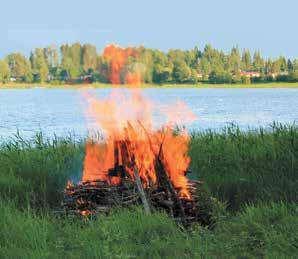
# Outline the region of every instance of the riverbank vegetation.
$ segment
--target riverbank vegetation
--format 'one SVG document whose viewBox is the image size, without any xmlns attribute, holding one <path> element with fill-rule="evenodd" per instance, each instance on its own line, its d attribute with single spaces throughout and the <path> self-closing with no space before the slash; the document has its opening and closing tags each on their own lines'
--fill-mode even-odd
<svg viewBox="0 0 298 259">
<path fill-rule="evenodd" d="M 107 83 L 100 83 L 96 82 L 92 83 L 68 84 L 56 83 L 13 83 L 0 83 L 0 89 L 31 89 L 35 88 L 46 89 L 73 89 L 92 88 L 96 89 L 111 88 L 140 88 L 144 89 L 149 88 L 159 89 L 182 88 L 194 88 L 198 89 L 219 88 L 249 89 L 254 88 L 298 88 L 298 83 L 290 83 L 286 82 L 282 83 L 278 82 L 267 83 L 247 84 L 211 84 L 207 83 L 185 84 L 151 84 L 129 85 L 130 84 L 115 85 Z"/>
<path fill-rule="evenodd" d="M 237 47 L 232 48 L 228 54 L 207 44 L 203 49 L 195 48 L 188 50 L 172 49 L 166 52 L 155 49 L 151 49 L 143 47 L 135 47 L 121 48 L 115 45 L 108 45 L 100 55 L 94 45 L 77 43 L 63 45 L 58 48 L 54 47 L 37 48 L 31 52 L 29 58 L 20 53 L 11 53 L 0 61 L 0 82 L 28 83 L 48 83 L 52 85 L 83 84 L 87 83 L 120 84 L 154 84 L 158 85 L 167 84 L 217 84 L 260 84 L 276 82 L 298 82 L 298 60 L 285 58 L 281 56 L 275 59 L 264 59 L 258 51 L 252 54 L 246 48 L 242 51 Z"/>
<path fill-rule="evenodd" d="M 134 257 L 149 258 L 210 258 L 294 258 L 298 251 L 297 243 L 298 221 L 297 192 L 298 178 L 298 126 L 286 126 L 274 124 L 270 129 L 244 132 L 235 127 L 227 128 L 220 133 L 209 131 L 192 133 L 190 148 L 192 177 L 204 181 L 206 190 L 222 204 L 218 209 L 218 221 L 211 230 L 197 225 L 189 232 L 183 230 L 164 214 L 156 213 L 150 216 L 144 214 L 140 208 L 117 210 L 110 215 L 91 220 L 82 220 L 66 217 L 58 217 L 53 212 L 60 204 L 62 197 L 61 193 L 68 179 L 76 180 L 80 179 L 85 140 L 76 140 L 72 138 L 45 140 L 39 132 L 34 139 L 28 141 L 17 135 L 0 145 L 0 247 L 0 258 L 37 258 L 44 257 L 57 258 L 61 257 L 80 258 L 130 258 Z"/>
</svg>

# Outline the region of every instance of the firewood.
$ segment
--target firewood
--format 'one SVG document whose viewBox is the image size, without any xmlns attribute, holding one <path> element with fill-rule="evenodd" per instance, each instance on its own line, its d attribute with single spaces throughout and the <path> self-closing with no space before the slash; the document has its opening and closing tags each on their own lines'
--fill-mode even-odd
<svg viewBox="0 0 298 259">
<path fill-rule="evenodd" d="M 69 185 L 64 189 L 64 199 L 62 203 L 63 212 L 67 214 L 87 217 L 91 215 L 106 214 L 115 207 L 128 207 L 138 205 L 142 205 L 144 209 L 145 213 L 150 213 L 154 210 L 164 210 L 171 218 L 185 226 L 189 225 L 193 222 L 202 222 L 206 219 L 201 218 L 201 213 L 198 208 L 198 201 L 200 197 L 202 182 L 194 180 L 188 180 L 187 184 L 187 188 L 191 196 L 191 200 L 187 200 L 178 196 L 179 190 L 175 188 L 166 170 L 163 159 L 163 140 L 157 153 L 153 152 L 152 144 L 148 132 L 142 127 L 147 135 L 153 154 L 155 154 L 155 168 L 157 179 L 156 184 L 150 181 L 143 185 L 134 158 L 134 154 L 129 153 L 135 143 L 132 143 L 127 140 L 115 142 L 115 160 L 114 167 L 109 169 L 107 173 L 120 177 L 121 181 L 118 185 L 111 185 L 109 180 L 105 181 L 101 180 L 87 181 L 81 183 Z"/>
<path fill-rule="evenodd" d="M 148 201 L 146 197 L 145 191 L 144 191 L 140 177 L 138 172 L 135 166 L 134 171 L 134 175 L 136 184 L 142 201 L 144 208 L 146 214 L 151 214 L 150 206 Z"/>
</svg>

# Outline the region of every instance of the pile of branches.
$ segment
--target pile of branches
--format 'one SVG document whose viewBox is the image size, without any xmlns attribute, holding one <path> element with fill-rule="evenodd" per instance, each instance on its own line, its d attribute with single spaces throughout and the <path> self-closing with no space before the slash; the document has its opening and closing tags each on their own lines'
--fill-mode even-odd
<svg viewBox="0 0 298 259">
<path fill-rule="evenodd" d="M 128 207 L 138 205 L 143 206 L 145 212 L 149 214 L 155 210 L 160 211 L 164 211 L 176 221 L 185 226 L 195 222 L 201 223 L 205 225 L 210 225 L 212 218 L 209 211 L 205 211 L 205 207 L 200 206 L 200 196 L 202 193 L 201 189 L 202 183 L 194 180 L 188 180 L 188 190 L 191 196 L 190 199 L 179 197 L 179 190 L 175 188 L 166 171 L 163 160 L 162 146 L 159 153 L 155 156 L 155 168 L 157 179 L 157 183 L 144 187 L 140 177 L 134 160 L 134 156 L 130 154 L 130 143 L 121 140 L 121 143 L 115 143 L 115 162 L 114 167 L 109 169 L 108 176 L 116 176 L 120 177 L 121 181 L 119 185 L 112 185 L 106 181 L 93 181 L 84 182 L 74 185 L 68 185 L 64 191 L 63 211 L 68 214 L 73 214 L 87 216 L 97 215 L 99 213 L 109 213 L 114 207 Z M 129 168 L 130 172 L 133 172 L 133 177 L 127 172 L 125 168 Z"/>
<path fill-rule="evenodd" d="M 64 200 L 62 204 L 64 211 L 68 214 L 72 214 L 86 216 L 96 215 L 100 213 L 108 214 L 114 207 L 128 207 L 138 205 L 144 206 L 144 210 L 148 213 L 150 213 L 154 210 L 161 211 L 166 211 L 169 216 L 186 226 L 194 222 L 205 223 L 199 208 L 199 193 L 201 182 L 193 180 L 189 180 L 188 185 L 192 198 L 193 199 L 180 199 L 175 189 L 173 194 L 169 189 L 163 187 L 153 188 L 143 188 L 144 192 L 140 191 L 137 182 L 133 183 L 124 180 L 121 185 L 112 186 L 105 181 L 99 181 L 85 182 L 74 185 L 69 185 L 64 191 Z"/>
</svg>

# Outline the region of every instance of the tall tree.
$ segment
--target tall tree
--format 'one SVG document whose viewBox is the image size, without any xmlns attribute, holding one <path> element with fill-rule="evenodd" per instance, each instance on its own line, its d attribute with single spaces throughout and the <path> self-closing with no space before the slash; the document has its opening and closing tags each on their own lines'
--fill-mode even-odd
<svg viewBox="0 0 298 259">
<path fill-rule="evenodd" d="M 210 63 L 207 58 L 203 56 L 200 60 L 199 65 L 199 71 L 204 75 L 202 76 L 207 77 L 211 72 L 211 67 Z"/>
<path fill-rule="evenodd" d="M 293 62 L 293 69 L 294 71 L 298 71 L 298 59 L 295 59 Z"/>
<path fill-rule="evenodd" d="M 191 69 L 187 66 L 186 62 L 182 61 L 176 61 L 175 63 L 174 61 L 173 74 L 173 78 L 176 82 L 181 83 L 186 82 L 190 80 L 192 74 L 191 73 Z"/>
<path fill-rule="evenodd" d="M 47 62 L 44 51 L 44 49 L 38 48 L 36 48 L 34 52 L 30 56 L 31 65 L 34 76 L 34 80 L 38 82 L 43 82 L 47 80 L 48 76 L 49 70 Z"/>
<path fill-rule="evenodd" d="M 70 45 L 66 44 L 61 46 L 61 50 L 62 60 L 61 65 L 62 73 L 66 74 L 68 78 L 75 79 L 80 76 L 82 69 L 82 65 L 81 67 L 82 61 L 81 62 L 82 56 L 82 48 L 80 44 L 81 43 L 77 43 Z"/>
<path fill-rule="evenodd" d="M 287 64 L 287 69 L 289 72 L 293 70 L 294 68 L 293 64 L 291 60 L 292 59 L 288 59 Z"/>
<path fill-rule="evenodd" d="M 271 73 L 272 73 L 272 67 L 273 63 L 271 59 L 269 58 L 265 63 L 265 74 L 267 74 L 267 75 Z"/>
<path fill-rule="evenodd" d="M 264 61 L 259 51 L 257 51 L 254 53 L 253 60 L 253 69 L 256 71 L 262 72 L 264 69 Z"/>
<path fill-rule="evenodd" d="M 241 61 L 240 52 L 238 47 L 233 47 L 230 54 L 229 61 L 229 70 L 234 74 L 238 73 L 240 69 Z"/>
<path fill-rule="evenodd" d="M 86 72 L 95 70 L 97 66 L 97 52 L 96 47 L 90 44 L 84 44 L 82 48 L 82 62 L 83 70 Z"/>
<path fill-rule="evenodd" d="M 248 71 L 252 69 L 252 63 L 250 51 L 248 49 L 244 49 L 241 60 L 241 70 L 246 71 Z"/>
<path fill-rule="evenodd" d="M 273 64 L 272 65 L 271 72 L 274 73 L 286 72 L 287 70 L 287 63 L 285 58 L 283 57 L 279 57 L 278 59 L 274 60 Z"/>
<path fill-rule="evenodd" d="M 0 82 L 4 82 L 4 83 L 9 81 L 10 77 L 10 69 L 8 63 L 4 60 L 0 60 Z"/>
<path fill-rule="evenodd" d="M 12 53 L 6 57 L 6 60 L 10 68 L 11 74 L 12 77 L 16 78 L 17 81 L 21 81 L 30 82 L 32 81 L 32 74 L 30 62 L 26 59 L 26 57 L 19 53 Z"/>
<path fill-rule="evenodd" d="M 157 50 L 153 52 L 153 61 L 154 59 L 153 66 L 153 82 L 160 84 L 161 83 L 165 83 L 170 81 L 173 69 L 173 63 L 169 60 L 167 55 L 164 52 Z"/>
<path fill-rule="evenodd" d="M 46 61 L 48 68 L 51 73 L 54 71 L 52 70 L 56 70 L 59 65 L 59 56 L 57 48 L 54 46 L 50 46 L 43 49 L 45 61 Z"/>
<path fill-rule="evenodd" d="M 146 83 L 152 83 L 153 79 L 154 61 L 154 56 L 153 58 L 154 52 L 153 50 L 142 47 L 141 46 L 138 50 L 139 55 L 137 58 L 138 62 L 142 63 L 144 65 L 145 69 L 143 77 L 143 81 Z"/>
</svg>

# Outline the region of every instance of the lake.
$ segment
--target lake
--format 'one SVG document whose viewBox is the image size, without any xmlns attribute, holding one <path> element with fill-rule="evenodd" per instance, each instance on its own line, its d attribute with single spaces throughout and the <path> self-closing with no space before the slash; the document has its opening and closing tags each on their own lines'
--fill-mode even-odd
<svg viewBox="0 0 298 259">
<path fill-rule="evenodd" d="M 163 104 L 174 102 L 178 100 L 184 101 L 193 111 L 198 117 L 197 121 L 187 126 L 191 130 L 204 130 L 209 129 L 220 130 L 224 127 L 233 123 L 239 125 L 242 129 L 255 128 L 261 126 L 267 127 L 274 121 L 282 123 L 291 124 L 298 121 L 298 89 L 196 89 L 192 88 L 186 89 L 160 89 L 148 88 L 143 90 L 145 96 L 151 98 L 154 102 Z M 0 136 L 1 140 L 7 139 L 17 132 L 17 129 L 23 137 L 28 138 L 32 137 L 37 131 L 41 131 L 48 137 L 52 137 L 54 133 L 60 137 L 71 134 L 78 136 L 86 136 L 87 132 L 87 126 L 93 125 L 91 120 L 86 117 L 84 101 L 79 90 L 73 89 L 44 89 L 36 88 L 34 89 L 10 89 L 0 90 Z M 95 89 L 94 94 L 100 96 L 106 96 L 112 89 Z M 159 121 L 158 115 L 154 115 L 154 120 Z"/>
</svg>

